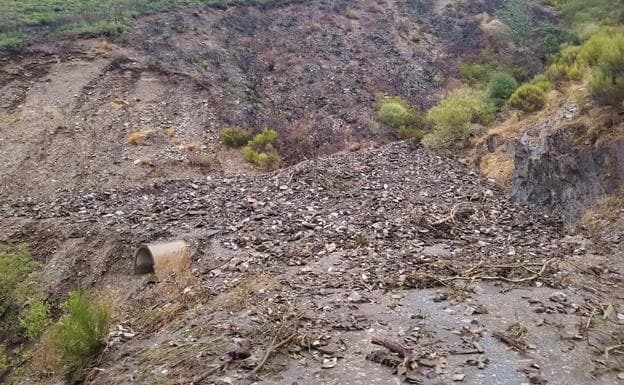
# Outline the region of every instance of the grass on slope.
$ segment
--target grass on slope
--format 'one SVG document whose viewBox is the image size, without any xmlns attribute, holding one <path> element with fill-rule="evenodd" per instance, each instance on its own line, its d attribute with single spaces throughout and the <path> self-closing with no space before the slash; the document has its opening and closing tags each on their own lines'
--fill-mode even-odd
<svg viewBox="0 0 624 385">
<path fill-rule="evenodd" d="M 189 5 L 203 5 L 221 8 L 237 4 L 264 5 L 275 2 L 275 0 L 0 0 L 0 48 L 14 48 L 35 40 L 58 37 L 112 35 L 119 33 L 128 28 L 134 18 L 146 14 L 174 9 L 178 7 Z"/>
</svg>

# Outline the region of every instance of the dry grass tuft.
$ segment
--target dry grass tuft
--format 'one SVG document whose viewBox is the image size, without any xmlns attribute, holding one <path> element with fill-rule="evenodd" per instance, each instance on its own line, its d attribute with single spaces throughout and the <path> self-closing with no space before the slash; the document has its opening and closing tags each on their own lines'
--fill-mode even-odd
<svg viewBox="0 0 624 385">
<path fill-rule="evenodd" d="M 177 137 L 176 136 L 176 130 L 173 128 L 164 128 L 163 131 L 163 133 L 166 137 L 171 138 Z"/>
<path fill-rule="evenodd" d="M 233 288 L 226 292 L 221 294 L 214 299 L 213 303 L 215 307 L 220 307 L 228 311 L 240 311 L 251 305 L 257 305 L 259 294 L 263 294 L 269 291 L 279 289 L 282 285 L 274 278 L 267 275 L 260 275 L 246 278 L 238 282 Z"/>
<path fill-rule="evenodd" d="M 141 157 L 137 159 L 134 162 L 135 165 L 148 166 L 152 166 L 153 164 L 151 158 L 147 157 Z"/>
<path fill-rule="evenodd" d="M 494 152 L 485 154 L 480 161 L 480 169 L 484 175 L 496 181 L 499 186 L 510 186 L 515 166 L 514 157 L 503 148 L 499 148 Z"/>
<path fill-rule="evenodd" d="M 102 51 L 112 51 L 115 47 L 115 45 L 105 40 L 101 40 L 96 44 L 95 48 Z"/>
<path fill-rule="evenodd" d="M 216 169 L 220 166 L 220 162 L 217 156 L 213 155 L 206 154 L 192 153 L 188 153 L 187 158 L 189 165 L 200 168 L 206 170 L 211 170 Z"/>
<path fill-rule="evenodd" d="M 1 116 L 0 117 L 0 123 L 6 124 L 9 125 L 15 124 L 21 121 L 22 119 L 20 116 L 12 114 L 7 115 Z"/>
<path fill-rule="evenodd" d="M 581 217 L 580 224 L 586 229 L 592 232 L 595 232 L 603 229 L 612 228 L 622 221 L 619 225 L 624 226 L 624 197 L 624 189 L 621 189 L 618 193 L 600 200 L 590 208 L 585 211 Z"/>
<path fill-rule="evenodd" d="M 131 133 L 128 137 L 128 143 L 135 145 L 139 145 L 143 140 L 146 137 L 153 131 L 149 129 L 144 129 Z"/>
</svg>

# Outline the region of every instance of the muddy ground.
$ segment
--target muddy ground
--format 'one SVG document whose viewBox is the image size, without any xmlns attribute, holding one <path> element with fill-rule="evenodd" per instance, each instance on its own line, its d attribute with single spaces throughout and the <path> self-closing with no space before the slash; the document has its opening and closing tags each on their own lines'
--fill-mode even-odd
<svg viewBox="0 0 624 385">
<path fill-rule="evenodd" d="M 267 175 L 177 180 L 140 187 L 77 194 L 39 202 L 15 201 L 2 205 L 3 229 L 0 240 L 36 244 L 35 253 L 45 264 L 51 288 L 92 285 L 109 292 L 119 305 L 118 330 L 111 335 L 110 347 L 89 379 L 95 383 L 253 383 L 358 384 L 411 382 L 430 384 L 458 382 L 486 384 L 540 383 L 611 384 L 616 380 L 619 356 L 603 354 L 614 342 L 622 322 L 622 256 L 617 237 L 600 244 L 564 228 L 558 218 L 515 205 L 495 185 L 462 166 L 413 144 L 400 143 L 358 152 L 348 152 L 303 163 Z M 176 275 L 132 276 L 132 247 L 142 242 L 183 238 L 193 246 L 192 268 Z M 383 338 L 411 349 L 405 361 L 371 344 L 372 337 Z M 248 351 L 248 358 L 236 359 L 236 346 L 241 343 Z"/>
<path fill-rule="evenodd" d="M 441 3 L 391 1 L 387 2 L 311 1 L 274 8 L 233 7 L 227 10 L 190 9 L 141 19 L 134 30 L 111 41 L 87 40 L 40 44 L 23 54 L 0 58 L 0 243 L 28 242 L 43 267 L 51 303 L 59 303 L 69 290 L 84 286 L 109 295 L 117 311 L 106 352 L 86 380 L 97 384 L 387 384 L 407 382 L 429 384 L 613 384 L 624 367 L 616 349 L 624 321 L 622 230 L 590 234 L 563 226 L 557 214 L 515 205 L 503 190 L 466 167 L 412 143 L 383 144 L 394 139 L 374 122 L 374 104 L 378 94 L 400 95 L 423 107 L 430 105 L 453 72 L 457 58 L 481 45 L 476 16 L 496 2 L 472 2 L 463 10 Z M 224 127 L 278 128 L 286 167 L 265 174 L 244 163 L 239 153 L 218 145 L 218 132 Z M 133 276 L 133 251 L 139 243 L 184 238 L 192 247 L 190 267 L 169 274 Z M 37 377 L 35 367 L 22 383 L 53 383 L 59 379 Z M 128 135 L 141 130 L 147 135 L 135 145 L 128 142 Z M 358 19 L 344 17 L 348 8 L 357 10 Z M 376 337 L 396 352 L 370 343 Z"/>
</svg>

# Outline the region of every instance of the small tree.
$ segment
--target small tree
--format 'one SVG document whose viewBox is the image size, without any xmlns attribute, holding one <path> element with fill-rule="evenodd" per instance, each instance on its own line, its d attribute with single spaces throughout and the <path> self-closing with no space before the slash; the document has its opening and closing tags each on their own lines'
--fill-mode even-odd
<svg viewBox="0 0 624 385">
<path fill-rule="evenodd" d="M 516 90 L 509 100 L 509 104 L 513 107 L 526 112 L 534 112 L 542 109 L 546 103 L 546 95 L 542 88 L 532 84 L 524 84 Z"/>
<path fill-rule="evenodd" d="M 424 137 L 424 143 L 430 147 L 448 147 L 464 139 L 481 124 L 487 124 L 491 122 L 493 118 L 493 114 L 484 101 L 482 95 L 469 88 L 462 88 L 453 91 L 436 106 L 431 109 L 428 113 L 428 117 L 434 125 L 434 131 Z"/>
<path fill-rule="evenodd" d="M 521 49 L 525 49 L 530 45 L 529 43 L 535 29 L 533 15 L 527 0 L 506 0 L 501 10 L 498 12 L 497 17 L 500 20 L 510 28 L 509 39 Z"/>
<path fill-rule="evenodd" d="M 503 72 L 500 72 L 493 74 L 488 84 L 487 93 L 488 100 L 498 109 L 502 107 L 518 87 L 518 84 L 514 77 L 507 73 Z"/>
<path fill-rule="evenodd" d="M 621 104 L 624 100 L 624 34 L 609 30 L 606 30 L 595 35 L 582 45 L 582 56 L 586 59 L 590 66 L 595 67 L 590 84 L 590 91 L 594 99 L 604 104 L 615 105 Z"/>
</svg>

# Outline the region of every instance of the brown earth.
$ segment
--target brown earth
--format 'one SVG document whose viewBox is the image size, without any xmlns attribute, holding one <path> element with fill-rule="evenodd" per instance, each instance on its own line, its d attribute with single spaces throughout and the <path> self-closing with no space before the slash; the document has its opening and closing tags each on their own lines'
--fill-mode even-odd
<svg viewBox="0 0 624 385">
<path fill-rule="evenodd" d="M 28 53 L 0 58 L 0 163 L 0 181 L 2 195 L 39 197 L 90 188 L 108 188 L 140 184 L 146 181 L 195 176 L 205 173 L 224 175 L 255 172 L 234 153 L 225 151 L 218 145 L 218 134 L 224 127 L 239 126 L 255 132 L 267 127 L 280 131 L 280 153 L 290 163 L 348 147 L 351 143 L 392 140 L 392 135 L 375 121 L 373 107 L 379 95 L 399 95 L 422 107 L 430 106 L 446 77 L 453 71 L 460 54 L 480 44 L 477 18 L 448 6 L 440 14 L 419 2 L 355 3 L 348 1 L 314 1 L 273 8 L 235 7 L 225 10 L 197 8 L 143 18 L 132 32 L 116 39 L 115 44 L 95 41 L 76 41 L 33 45 Z M 128 137 L 139 130 L 149 134 L 136 146 L 128 143 Z M 356 11 L 359 19 L 349 19 L 344 15 L 349 7 Z M 484 10 L 484 5 L 471 10 L 473 16 Z M 417 41 L 411 37 L 417 34 L 422 37 Z M 188 145 L 195 151 L 188 155 Z"/>
<path fill-rule="evenodd" d="M 295 383 L 318 384 L 398 383 L 407 378 L 430 385 L 465 376 L 466 383 L 501 384 L 541 381 L 583 384 L 612 384 L 617 374 L 618 355 L 602 356 L 621 326 L 622 253 L 618 251 L 619 238 L 607 238 L 594 245 L 592 240 L 565 230 L 557 219 L 511 203 L 500 189 L 468 169 L 415 145 L 399 143 L 372 150 L 344 153 L 307 162 L 267 175 L 169 181 L 147 186 L 77 194 L 36 202 L 17 200 L 5 203 L 0 210 L 3 224 L 0 241 L 33 243 L 35 256 L 42 261 L 53 293 L 64 287 L 94 286 L 110 295 L 120 307 L 108 349 L 88 380 L 99 384 L 146 383 Z M 132 275 L 132 246 L 142 242 L 183 238 L 193 247 L 191 269 L 159 278 Z M 393 370 L 370 360 L 401 363 L 369 343 L 373 337 L 383 337 L 412 348 L 415 355 L 407 372 L 394 375 Z M 517 324 L 522 333 L 517 337 L 523 352 L 515 352 L 494 336 Z M 233 360 L 228 353 L 243 341 L 250 341 L 249 358 Z"/>
<path fill-rule="evenodd" d="M 496 2 L 436 3 L 430 8 L 418 1 L 366 2 L 318 0 L 273 8 L 234 7 L 227 10 L 192 9 L 140 19 L 135 30 L 110 42 L 84 40 L 32 46 L 25 54 L 0 59 L 0 243 L 30 243 L 34 257 L 42 263 L 51 302 L 58 304 L 69 290 L 84 286 L 109 295 L 117 310 L 107 349 L 86 380 L 97 384 L 385 384 L 409 381 L 426 384 L 466 383 L 495 385 L 532 383 L 613 384 L 622 368 L 621 355 L 604 356 L 623 324 L 621 235 L 606 235 L 614 218 L 598 213 L 587 218 L 594 232 L 588 234 L 564 227 L 557 215 L 513 204 L 499 187 L 465 167 L 410 142 L 379 145 L 394 138 L 375 123 L 373 106 L 379 94 L 400 95 L 425 108 L 433 102 L 460 56 L 481 45 L 478 15 Z M 287 168 L 264 174 L 243 162 L 239 152 L 220 147 L 217 134 L 226 126 L 242 126 L 255 132 L 267 126 L 279 129 Z M 138 243 L 184 238 L 192 247 L 190 268 L 162 277 L 132 275 L 132 254 Z M 410 350 L 404 360 L 371 343 L 373 337 L 385 338 Z M 22 383 L 52 383 L 59 378 L 41 378 L 41 368 L 29 367 Z M 128 136 L 140 130 L 146 135 L 137 145 L 128 143 Z M 355 8 L 359 19 L 345 18 L 347 8 Z M 501 332 L 512 336 L 511 343 L 500 341 Z M 348 147 L 364 149 L 326 155 Z M 411 38 L 415 31 L 424 37 L 418 43 Z"/>
</svg>

